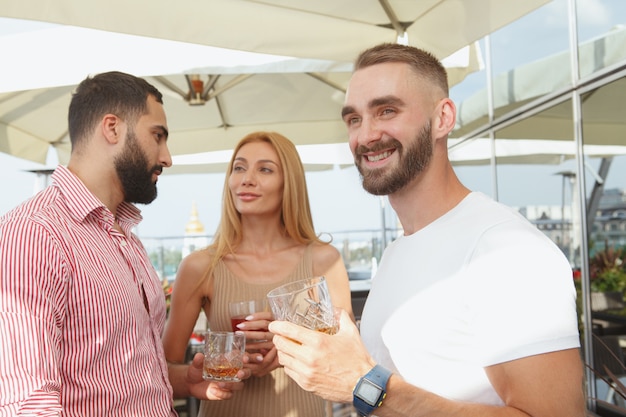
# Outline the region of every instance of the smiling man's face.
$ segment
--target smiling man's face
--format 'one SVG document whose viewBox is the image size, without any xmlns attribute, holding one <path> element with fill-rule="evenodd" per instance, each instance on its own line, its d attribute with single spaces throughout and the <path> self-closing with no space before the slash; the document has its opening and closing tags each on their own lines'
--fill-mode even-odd
<svg viewBox="0 0 626 417">
<path fill-rule="evenodd" d="M 433 149 L 429 116 L 432 112 L 432 103 L 422 83 L 405 63 L 383 63 L 357 70 L 351 80 L 342 114 L 349 133 L 349 144 L 355 159 L 355 163 L 362 177 L 363 187 L 369 192 L 376 195 L 388 195 L 399 191 L 418 176 L 428 165 L 432 157 Z"/>
</svg>

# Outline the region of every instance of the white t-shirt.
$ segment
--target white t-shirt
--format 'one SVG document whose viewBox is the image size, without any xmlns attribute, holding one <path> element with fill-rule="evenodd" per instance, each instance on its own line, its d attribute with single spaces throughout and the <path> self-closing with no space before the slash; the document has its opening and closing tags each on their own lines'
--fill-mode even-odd
<svg viewBox="0 0 626 417">
<path fill-rule="evenodd" d="M 409 383 L 449 399 L 499 405 L 503 404 L 485 374 L 484 367 L 532 355 L 571 348 L 579 347 L 575 289 L 570 265 L 560 250 L 544 235 L 518 213 L 480 193 L 475 192 L 470 194 L 456 207 L 423 229 L 409 236 L 402 236 L 390 244 L 383 255 L 362 315 L 361 334 L 366 346 L 377 362 L 399 374 Z"/>
</svg>

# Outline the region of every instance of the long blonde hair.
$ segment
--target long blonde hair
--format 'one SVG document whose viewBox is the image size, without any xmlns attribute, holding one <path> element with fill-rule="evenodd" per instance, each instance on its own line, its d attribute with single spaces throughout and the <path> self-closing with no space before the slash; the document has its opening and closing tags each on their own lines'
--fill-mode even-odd
<svg viewBox="0 0 626 417">
<path fill-rule="evenodd" d="M 324 243 L 316 233 L 313 224 L 304 170 L 301 160 L 294 144 L 281 134 L 274 132 L 253 132 L 241 139 L 234 149 L 233 153 L 228 165 L 224 185 L 222 210 L 220 222 L 213 241 L 207 249 L 212 257 L 209 267 L 205 274 L 205 280 L 211 276 L 216 265 L 225 255 L 235 253 L 243 238 L 241 215 L 236 209 L 232 195 L 229 188 L 229 178 L 232 173 L 235 158 L 240 148 L 249 143 L 262 142 L 269 143 L 278 155 L 284 179 L 283 195 L 281 211 L 281 226 L 285 235 L 302 244 L 308 244 L 313 242 Z"/>
</svg>

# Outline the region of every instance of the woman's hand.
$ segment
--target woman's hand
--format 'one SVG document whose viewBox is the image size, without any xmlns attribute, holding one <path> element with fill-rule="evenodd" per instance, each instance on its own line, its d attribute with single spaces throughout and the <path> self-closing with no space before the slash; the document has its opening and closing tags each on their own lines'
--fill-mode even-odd
<svg viewBox="0 0 626 417">
<path fill-rule="evenodd" d="M 253 376 L 260 377 L 265 376 L 280 366 L 276 348 L 272 346 L 271 350 L 265 350 L 261 352 L 249 353 L 244 356 L 244 368 L 250 371 Z"/>
<path fill-rule="evenodd" d="M 253 376 L 261 377 L 268 374 L 279 366 L 276 350 L 272 341 L 273 334 L 269 332 L 268 327 L 273 318 L 271 312 L 258 312 L 247 316 L 245 321 L 236 326 L 246 335 L 246 350 L 247 354 L 244 360 L 244 367 L 251 371 Z"/>
</svg>

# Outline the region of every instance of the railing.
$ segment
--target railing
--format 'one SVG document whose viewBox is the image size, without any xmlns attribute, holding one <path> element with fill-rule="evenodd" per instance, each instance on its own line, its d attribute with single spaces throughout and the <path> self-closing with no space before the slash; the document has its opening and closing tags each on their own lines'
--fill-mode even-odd
<svg viewBox="0 0 626 417">
<path fill-rule="evenodd" d="M 371 229 L 367 230 L 360 230 L 340 231 L 329 233 L 322 233 L 321 238 L 325 241 L 330 241 L 341 253 L 348 270 L 354 276 L 360 272 L 368 271 L 373 267 L 372 263 L 380 261 L 384 246 L 392 241 L 402 232 L 398 229 Z M 206 246 L 212 241 L 213 235 L 188 235 L 187 236 L 165 237 L 140 237 L 149 255 L 152 262 L 162 279 L 166 279 L 170 282 L 174 280 L 180 262 L 188 253 Z"/>
</svg>

